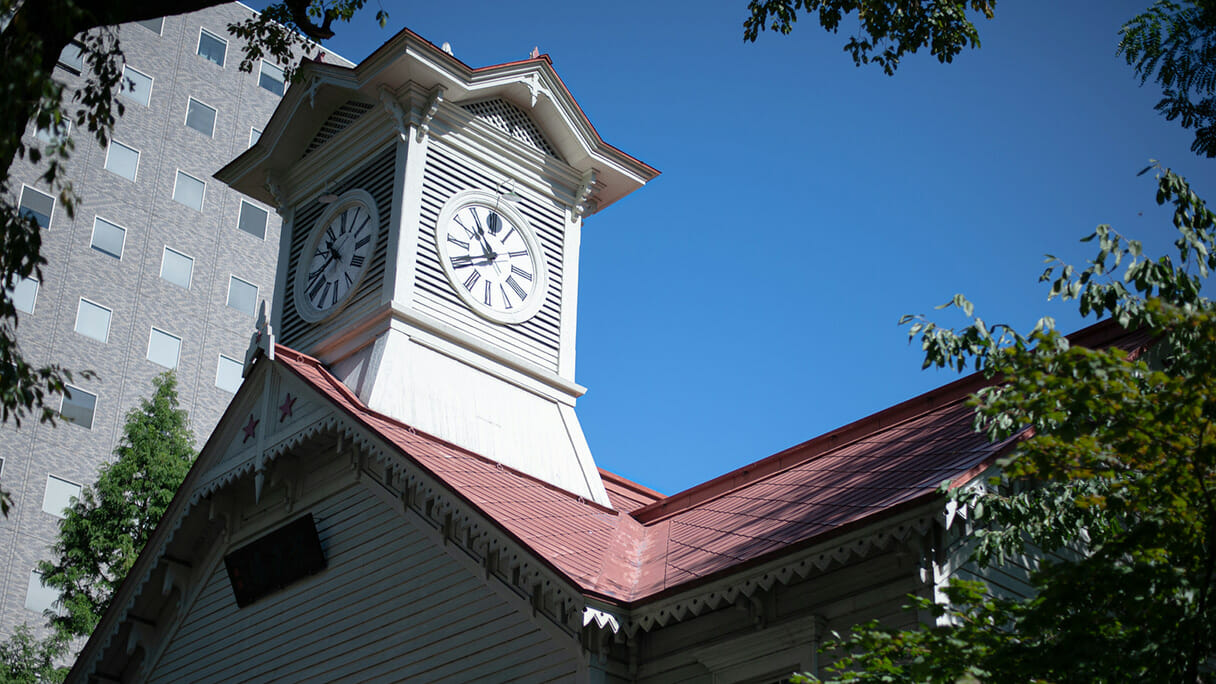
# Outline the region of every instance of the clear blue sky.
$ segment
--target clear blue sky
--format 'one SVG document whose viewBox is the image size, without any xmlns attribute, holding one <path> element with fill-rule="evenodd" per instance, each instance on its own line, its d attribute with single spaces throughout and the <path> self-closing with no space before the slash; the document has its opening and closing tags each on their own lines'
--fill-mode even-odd
<svg viewBox="0 0 1216 684">
<path fill-rule="evenodd" d="M 1149 3 L 1117 0 L 1099 3 L 1001 2 L 995 19 L 980 25 L 983 46 L 941 66 L 927 54 L 909 57 L 894 78 L 872 68 L 856 68 L 841 48 L 847 37 L 827 35 L 811 17 L 802 17 L 791 36 L 764 35 L 757 44 L 742 43 L 746 2 L 563 2 L 482 2 L 386 4 L 390 26 L 380 30 L 368 10 L 353 27 L 343 27 L 327 48 L 357 62 L 404 25 L 435 43 L 450 42 L 457 57 L 474 67 L 525 58 L 534 45 L 551 55 L 555 67 L 605 140 L 662 171 L 658 180 L 585 222 L 581 269 L 577 380 L 590 389 L 577 410 L 598 465 L 669 494 L 749 463 L 949 381 L 953 374 L 920 370 L 921 356 L 896 321 L 905 313 L 929 313 L 956 292 L 966 293 L 986 320 L 1028 328 L 1043 314 L 1055 315 L 1065 331 L 1084 326 L 1071 306 L 1045 302 L 1047 290 L 1036 282 L 1046 252 L 1080 263 L 1093 251 L 1077 241 L 1101 222 L 1156 246 L 1170 242 L 1168 215 L 1155 205 L 1153 180 L 1135 175 L 1152 157 L 1185 174 L 1208 199 L 1216 199 L 1216 165 L 1189 152 L 1190 135 L 1152 111 L 1160 92 L 1139 83 L 1115 52 L 1118 27 Z"/>
</svg>

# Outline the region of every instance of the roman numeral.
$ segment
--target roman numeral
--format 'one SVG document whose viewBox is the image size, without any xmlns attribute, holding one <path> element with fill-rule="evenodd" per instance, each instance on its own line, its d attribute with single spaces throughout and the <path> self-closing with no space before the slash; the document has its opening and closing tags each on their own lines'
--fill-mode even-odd
<svg viewBox="0 0 1216 684">
<path fill-rule="evenodd" d="M 457 238 L 449 234 L 447 237 L 447 242 L 458 246 L 466 250 L 468 250 L 470 246 L 469 242 L 460 240 Z"/>
<path fill-rule="evenodd" d="M 370 215 L 365 217 L 363 221 L 354 231 L 356 235 L 360 234 L 370 221 Z M 356 209 L 356 219 L 359 213 Z M 351 222 L 353 223 L 354 218 Z"/>
<path fill-rule="evenodd" d="M 514 278 L 513 276 L 507 276 L 506 282 L 515 292 L 521 300 L 526 299 L 527 293 Z"/>
<path fill-rule="evenodd" d="M 500 283 L 499 287 L 503 302 L 504 302 L 505 308 L 510 309 L 512 308 L 512 304 L 508 296 L 506 291 Z"/>
<path fill-rule="evenodd" d="M 508 252 L 508 256 L 513 258 L 518 257 L 525 256 L 529 255 L 527 250 L 520 250 L 518 251 L 514 251 Z"/>
<path fill-rule="evenodd" d="M 511 270 L 514 275 L 517 275 L 529 281 L 533 280 L 532 274 L 524 270 L 516 265 L 512 265 Z"/>
<path fill-rule="evenodd" d="M 354 284 L 352 278 L 351 278 L 349 273 L 343 273 L 347 285 L 348 290 Z"/>
<path fill-rule="evenodd" d="M 361 268 L 366 258 L 361 255 L 356 254 L 351 256 L 350 265 L 356 268 Z"/>
<path fill-rule="evenodd" d="M 512 225 L 505 235 L 501 236 L 501 241 L 505 243 L 515 231 L 515 227 Z"/>
<path fill-rule="evenodd" d="M 370 235 L 361 238 L 355 242 L 355 249 L 359 249 L 366 245 L 370 242 L 371 237 Z"/>
<path fill-rule="evenodd" d="M 332 286 L 332 284 L 328 281 L 324 281 L 324 287 L 317 298 L 317 307 L 323 306 L 327 296 Z"/>
<path fill-rule="evenodd" d="M 340 215 L 339 220 L 339 235 L 343 235 L 346 233 L 347 223 L 347 217 L 350 212 L 348 211 Z"/>
<path fill-rule="evenodd" d="M 333 232 L 333 227 L 332 225 L 326 228 L 326 235 L 329 239 L 332 242 L 336 240 L 336 236 Z"/>
<path fill-rule="evenodd" d="M 472 216 L 475 224 L 479 233 L 485 230 L 481 223 L 480 217 L 479 217 L 475 208 L 469 208 L 468 211 Z"/>
<path fill-rule="evenodd" d="M 453 268 L 460 268 L 473 266 L 473 260 L 475 257 L 471 255 L 456 255 L 451 257 L 450 261 Z"/>
<path fill-rule="evenodd" d="M 474 269 L 469 275 L 464 282 L 465 289 L 471 292 L 473 287 L 480 278 L 480 273 Z"/>
<path fill-rule="evenodd" d="M 453 221 L 458 225 L 466 232 L 467 236 L 471 238 L 476 236 L 476 232 L 470 229 L 457 217 L 453 217 Z"/>
<path fill-rule="evenodd" d="M 336 304 L 338 299 L 339 293 L 339 289 L 335 282 L 332 292 L 332 299 L 331 304 Z"/>
<path fill-rule="evenodd" d="M 317 278 L 311 289 L 309 290 L 308 295 L 308 299 L 315 299 L 322 286 L 326 281 L 322 278 Z"/>
<path fill-rule="evenodd" d="M 483 299 L 486 306 L 492 306 L 491 282 L 487 280 L 484 287 L 484 295 Z"/>
</svg>

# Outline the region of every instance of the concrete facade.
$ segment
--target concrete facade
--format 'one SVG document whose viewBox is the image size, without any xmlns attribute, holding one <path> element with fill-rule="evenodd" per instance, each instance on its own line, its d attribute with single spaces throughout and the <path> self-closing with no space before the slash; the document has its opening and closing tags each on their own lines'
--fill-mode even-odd
<svg viewBox="0 0 1216 684">
<path fill-rule="evenodd" d="M 147 104 L 124 93 L 125 113 L 115 125 L 113 141 L 140 152 L 134 181 L 107 169 L 107 152 L 85 131 L 71 133 L 77 147 L 65 169 L 80 199 L 73 219 L 57 204 L 43 236 L 42 252 L 47 260 L 31 313 L 21 313 L 18 337 L 26 357 L 37 363 L 57 363 L 74 371 L 93 370 L 97 377 L 72 383 L 97 398 L 91 428 L 63 421 L 54 427 L 32 421 L 0 426 L 1 485 L 12 493 L 15 506 L 0 526 L 0 638 L 20 624 L 43 625 L 43 615 L 27 606 L 27 590 L 35 563 L 48 556 L 60 518 L 44 510 L 49 476 L 77 485 L 91 484 L 122 436 L 126 413 L 152 391 L 151 379 L 167 367 L 149 359 L 150 337 L 181 339 L 176 364 L 181 404 L 188 412 L 200 448 L 234 394 L 216 383 L 221 364 L 242 361 L 255 320 L 252 314 L 229 305 L 233 277 L 257 287 L 257 301 L 271 298 L 280 234 L 280 219 L 271 207 L 245 198 L 212 178 L 212 173 L 245 149 L 273 112 L 281 96 L 261 86 L 258 63 L 250 74 L 239 71 L 240 43 L 228 36 L 227 25 L 252 15 L 250 8 L 233 3 L 190 14 L 165 18 L 158 33 L 155 21 L 122 25 L 118 31 L 127 66 L 152 81 Z M 76 331 L 81 298 L 111 310 L 104 343 Z M 24 184 L 41 191 L 38 168 L 20 159 L 12 166 L 12 199 L 20 200 Z M 178 264 L 183 255 L 193 260 L 188 288 L 161 277 L 167 248 Z M 97 249 L 108 244 L 94 233 L 98 218 L 125 230 L 120 257 Z M 175 184 L 180 198 L 191 181 L 181 173 L 206 183 L 201 210 L 175 200 Z M 201 104 L 216 111 L 211 136 L 187 124 L 189 108 L 208 116 Z M 263 237 L 238 228 L 243 203 L 251 216 L 267 216 Z M 202 32 L 227 40 L 222 66 L 199 52 L 215 53 L 215 43 Z M 71 91 L 82 77 L 70 68 L 55 70 Z M 26 131 L 27 142 L 38 144 L 33 129 Z"/>
</svg>

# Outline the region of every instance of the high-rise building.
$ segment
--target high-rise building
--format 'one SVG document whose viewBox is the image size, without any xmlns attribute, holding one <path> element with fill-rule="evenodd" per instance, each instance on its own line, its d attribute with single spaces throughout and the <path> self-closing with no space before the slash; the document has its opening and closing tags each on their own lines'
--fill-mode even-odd
<svg viewBox="0 0 1216 684">
<path fill-rule="evenodd" d="M 58 363 L 74 371 L 93 370 L 97 377 L 76 380 L 60 408 L 62 419 L 56 427 L 31 421 L 0 426 L 0 484 L 13 494 L 15 506 L 0 524 L 0 637 L 24 622 L 36 627 L 56 595 L 42 587 L 34 565 L 49 555 L 63 508 L 95 475 L 121 438 L 126 413 L 152 390 L 151 378 L 169 368 L 177 369 L 181 402 L 201 447 L 240 384 L 243 359 L 259 302 L 270 298 L 278 252 L 280 220 L 271 207 L 248 199 L 211 178 L 213 173 L 255 141 L 285 90 L 283 72 L 272 63 L 258 62 L 250 73 L 240 71 L 241 45 L 229 37 L 227 26 L 251 16 L 251 9 L 235 2 L 194 13 L 123 25 L 118 30 L 130 85 L 120 97 L 125 109 L 106 148 L 85 132 L 72 132 L 76 149 L 66 165 L 67 178 L 81 198 L 71 218 L 38 180 L 41 171 L 24 159 L 13 163 L 11 193 L 44 226 L 42 252 L 47 259 L 40 281 L 17 283 L 14 293 L 20 313 L 18 336 L 23 353 L 35 363 Z M 79 54 L 68 48 L 55 72 L 71 91 L 85 76 Z M 47 135 L 32 128 L 25 133 L 31 145 Z M 329 54 L 325 60 L 350 64 Z"/>
</svg>

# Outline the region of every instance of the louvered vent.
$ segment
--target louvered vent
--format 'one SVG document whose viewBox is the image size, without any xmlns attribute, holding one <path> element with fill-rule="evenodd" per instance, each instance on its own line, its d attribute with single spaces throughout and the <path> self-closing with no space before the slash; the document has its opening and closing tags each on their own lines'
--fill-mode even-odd
<svg viewBox="0 0 1216 684">
<path fill-rule="evenodd" d="M 496 98 L 463 105 L 465 109 L 471 112 L 484 122 L 502 131 L 509 136 L 550 156 L 561 158 L 545 138 L 527 114 L 512 104 L 501 99 Z"/>
<path fill-rule="evenodd" d="M 333 112 L 325 122 L 309 144 L 303 156 L 307 156 L 342 131 L 348 127 L 369 110 L 373 108 L 372 104 L 354 101 L 349 101 Z"/>
</svg>

